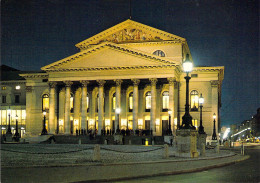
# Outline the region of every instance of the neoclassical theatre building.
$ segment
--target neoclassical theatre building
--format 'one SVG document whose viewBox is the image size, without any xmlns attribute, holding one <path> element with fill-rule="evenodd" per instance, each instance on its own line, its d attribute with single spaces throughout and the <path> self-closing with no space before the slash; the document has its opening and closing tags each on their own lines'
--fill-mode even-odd
<svg viewBox="0 0 260 183">
<path fill-rule="evenodd" d="M 182 116 L 184 115 L 186 88 L 182 63 L 188 53 L 192 59 L 186 39 L 131 20 L 127 20 L 106 30 L 77 44 L 79 52 L 75 54 L 41 68 L 44 73 L 35 73 L 21 74 L 26 80 L 26 134 L 37 135 L 41 133 L 43 126 L 43 111 L 47 111 L 46 122 L 48 133 L 69 135 L 74 134 L 78 129 L 95 130 L 99 136 L 103 130 L 112 130 L 117 128 L 133 130 L 140 129 L 152 130 L 154 136 L 164 135 L 169 127 L 169 117 L 173 132 L 182 122 Z M 217 114 L 217 130 L 220 125 L 221 88 L 224 75 L 224 67 L 195 67 L 191 73 L 190 88 L 190 113 L 193 118 L 193 125 L 199 127 L 199 108 L 198 99 L 201 93 L 205 100 L 203 107 L 203 125 L 208 136 L 212 136 L 213 126 L 213 113 Z M 120 109 L 120 114 L 116 113 L 116 108 Z"/>
</svg>

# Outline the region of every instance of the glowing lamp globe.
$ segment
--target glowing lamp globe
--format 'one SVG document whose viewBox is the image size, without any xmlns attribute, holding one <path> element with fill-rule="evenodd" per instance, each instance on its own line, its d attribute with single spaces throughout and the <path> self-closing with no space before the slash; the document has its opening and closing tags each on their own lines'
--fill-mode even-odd
<svg viewBox="0 0 260 183">
<path fill-rule="evenodd" d="M 193 67 L 193 63 L 191 62 L 189 58 L 189 54 L 187 54 L 186 59 L 183 63 L 183 66 L 184 72 L 188 73 L 192 71 Z"/>
<path fill-rule="evenodd" d="M 216 119 L 216 114 L 214 112 L 213 117 L 213 119 Z"/>
<path fill-rule="evenodd" d="M 202 97 L 202 93 L 199 99 L 199 103 L 201 106 L 204 102 L 204 98 Z"/>
</svg>

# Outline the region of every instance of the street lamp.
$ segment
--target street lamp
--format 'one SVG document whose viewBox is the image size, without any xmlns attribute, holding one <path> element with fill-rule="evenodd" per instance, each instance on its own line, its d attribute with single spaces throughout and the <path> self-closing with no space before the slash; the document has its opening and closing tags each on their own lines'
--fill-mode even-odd
<svg viewBox="0 0 260 183">
<path fill-rule="evenodd" d="M 9 109 L 11 108 L 7 109 L 8 117 L 9 117 L 9 121 L 8 125 L 7 134 L 12 134 L 10 125 L 10 121 L 11 109 Z"/>
<path fill-rule="evenodd" d="M 43 127 L 41 135 L 47 135 L 46 122 L 46 110 L 44 110 L 43 113 L 44 118 L 43 121 Z"/>
<path fill-rule="evenodd" d="M 187 75 L 184 77 L 186 80 L 186 97 L 185 112 L 184 116 L 182 118 L 182 125 L 178 128 L 183 129 L 196 129 L 192 124 L 192 118 L 190 114 L 189 113 L 189 80 L 192 78 L 189 75 L 189 74 L 192 70 L 193 66 L 192 62 L 189 59 L 189 54 L 186 55 L 186 59 L 183 63 L 183 68 Z"/>
<path fill-rule="evenodd" d="M 216 116 L 215 112 L 213 115 L 213 120 L 214 118 L 213 123 L 214 123 L 213 130 L 212 140 L 217 140 L 216 131 L 215 124 L 216 120 L 215 122 Z"/>
<path fill-rule="evenodd" d="M 199 134 L 205 134 L 203 125 L 202 124 L 202 109 L 204 101 L 204 98 L 202 97 L 202 93 L 199 99 L 200 114 L 200 121 L 199 132 L 198 130 Z"/>
<path fill-rule="evenodd" d="M 18 116 L 17 113 L 15 117 L 16 121 L 16 126 L 15 139 L 18 140 L 19 139 L 18 126 Z"/>
<path fill-rule="evenodd" d="M 120 108 L 116 108 L 116 112 L 115 110 L 117 117 L 117 128 L 116 132 L 119 133 L 120 129 L 119 131 L 119 115 L 121 111 L 121 109 Z"/>
<path fill-rule="evenodd" d="M 172 111 L 170 110 L 168 110 L 169 118 L 169 125 L 168 130 L 169 128 L 169 134 L 167 135 L 172 135 L 171 124 L 171 117 Z"/>
</svg>

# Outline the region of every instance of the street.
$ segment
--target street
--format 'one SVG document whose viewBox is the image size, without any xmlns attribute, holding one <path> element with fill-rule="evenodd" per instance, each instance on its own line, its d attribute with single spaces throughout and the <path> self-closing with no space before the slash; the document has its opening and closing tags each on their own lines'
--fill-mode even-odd
<svg viewBox="0 0 260 183">
<path fill-rule="evenodd" d="M 201 183 L 230 182 L 238 183 L 239 182 L 260 182 L 259 166 L 260 164 L 260 146 L 253 147 L 245 147 L 245 154 L 251 155 L 250 159 L 231 165 L 200 172 L 194 173 L 182 174 L 178 175 L 164 176 L 151 177 L 132 180 L 122 181 L 119 182 L 140 182 L 144 183 L 157 182 L 166 182 L 189 183 L 194 183 L 198 182 Z M 236 149 L 235 152 L 239 153 L 239 149 Z"/>
</svg>

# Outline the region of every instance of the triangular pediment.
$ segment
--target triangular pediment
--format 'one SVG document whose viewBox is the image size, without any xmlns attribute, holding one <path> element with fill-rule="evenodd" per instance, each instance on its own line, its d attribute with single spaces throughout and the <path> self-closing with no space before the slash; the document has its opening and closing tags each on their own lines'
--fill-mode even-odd
<svg viewBox="0 0 260 183">
<path fill-rule="evenodd" d="M 80 49 L 83 50 L 88 48 L 89 46 L 98 44 L 107 41 L 115 43 L 123 43 L 140 42 L 161 41 L 166 40 L 168 41 L 185 42 L 185 39 L 181 37 L 160 30 L 140 23 L 131 20 L 127 20 L 110 28 L 102 32 L 83 41 L 75 45 Z"/>
<path fill-rule="evenodd" d="M 53 63 L 42 68 L 42 70 L 48 71 L 63 70 L 106 70 L 113 69 L 138 68 L 142 67 L 143 68 L 169 66 L 175 66 L 176 62 L 172 60 L 168 59 L 164 57 L 160 57 L 152 54 L 150 54 L 121 45 L 119 45 L 112 43 L 106 42 L 95 46 L 80 52 L 76 54 Z"/>
</svg>

